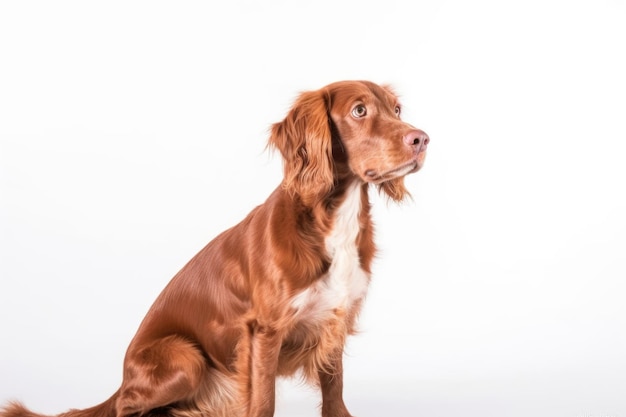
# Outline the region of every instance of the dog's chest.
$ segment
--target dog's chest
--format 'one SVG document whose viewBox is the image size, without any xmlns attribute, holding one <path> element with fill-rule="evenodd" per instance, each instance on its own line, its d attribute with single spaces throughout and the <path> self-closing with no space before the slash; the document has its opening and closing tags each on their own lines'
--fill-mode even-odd
<svg viewBox="0 0 626 417">
<path fill-rule="evenodd" d="M 298 294 L 292 300 L 291 305 L 296 311 L 297 320 L 313 324 L 327 319 L 338 310 L 347 311 L 357 302 L 363 299 L 366 293 L 369 282 L 369 276 L 360 266 L 357 238 L 361 227 L 359 220 L 359 216 L 361 209 L 361 193 L 359 184 L 355 184 L 347 192 L 346 198 L 337 211 L 332 231 L 325 241 L 326 249 L 331 259 L 331 263 L 328 272 L 311 286 Z"/>
</svg>

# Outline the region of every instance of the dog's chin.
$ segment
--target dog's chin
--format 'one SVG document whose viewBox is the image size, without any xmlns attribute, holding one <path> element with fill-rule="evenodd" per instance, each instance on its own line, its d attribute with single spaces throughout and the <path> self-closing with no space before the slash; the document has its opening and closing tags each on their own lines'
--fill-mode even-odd
<svg viewBox="0 0 626 417">
<path fill-rule="evenodd" d="M 426 155 L 426 151 L 422 151 L 409 161 L 402 164 L 391 169 L 388 169 L 381 172 L 374 170 L 367 170 L 364 179 L 365 181 L 373 184 L 380 185 L 388 181 L 394 180 L 419 171 L 424 165 Z"/>
</svg>

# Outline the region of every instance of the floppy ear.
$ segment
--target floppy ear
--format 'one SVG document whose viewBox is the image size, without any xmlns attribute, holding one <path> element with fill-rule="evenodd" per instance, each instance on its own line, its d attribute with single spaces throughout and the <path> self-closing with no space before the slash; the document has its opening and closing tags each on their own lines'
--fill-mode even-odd
<svg viewBox="0 0 626 417">
<path fill-rule="evenodd" d="M 280 151 L 284 160 L 284 174 L 283 187 L 293 194 L 298 194 L 305 204 L 310 205 L 317 199 L 331 190 L 334 183 L 332 147 L 332 138 L 327 105 L 327 98 L 323 91 L 312 91 L 301 94 L 284 120 L 272 126 L 269 144 Z"/>
<path fill-rule="evenodd" d="M 404 184 L 404 177 L 400 177 L 382 183 L 378 185 L 379 191 L 385 193 L 388 197 L 397 202 L 402 201 L 406 197 L 410 197 L 410 194 L 406 188 Z"/>
</svg>

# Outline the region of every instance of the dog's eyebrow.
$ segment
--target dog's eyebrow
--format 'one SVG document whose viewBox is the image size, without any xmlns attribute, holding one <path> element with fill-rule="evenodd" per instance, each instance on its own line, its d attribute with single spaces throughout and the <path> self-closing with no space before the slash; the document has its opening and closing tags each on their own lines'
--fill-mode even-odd
<svg viewBox="0 0 626 417">
<path fill-rule="evenodd" d="M 391 107 L 393 107 L 397 105 L 399 105 L 399 101 L 397 97 L 392 91 L 388 90 L 384 89 L 386 90 L 377 91 L 373 91 L 373 93 L 378 100 L 383 103 Z"/>
</svg>

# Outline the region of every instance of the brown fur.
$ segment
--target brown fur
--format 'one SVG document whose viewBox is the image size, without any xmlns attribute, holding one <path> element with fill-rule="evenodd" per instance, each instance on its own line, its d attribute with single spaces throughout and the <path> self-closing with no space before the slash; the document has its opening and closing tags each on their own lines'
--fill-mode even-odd
<svg viewBox="0 0 626 417">
<path fill-rule="evenodd" d="M 284 160 L 284 180 L 262 205 L 255 208 L 242 222 L 219 235 L 204 248 L 171 280 L 147 314 L 126 352 L 122 386 L 110 399 L 95 408 L 65 412 L 61 417 L 119 417 L 142 416 L 201 417 L 219 416 L 268 417 L 274 414 L 275 380 L 278 375 L 292 375 L 300 370 L 308 381 L 319 386 L 322 394 L 322 415 L 326 417 L 349 417 L 342 399 L 342 356 L 346 336 L 352 334 L 363 297 L 356 297 L 326 313 L 317 311 L 314 301 L 310 320 L 298 315 L 294 298 L 326 279 L 334 259 L 327 247 L 327 239 L 336 224 L 339 208 L 352 190 L 361 194 L 353 205 L 360 210 L 352 222 L 358 222 L 353 261 L 368 279 L 375 250 L 367 189 L 371 182 L 393 200 L 400 201 L 407 195 L 402 176 L 420 169 L 428 138 L 425 134 L 400 120 L 398 99 L 389 88 L 363 81 L 348 81 L 331 84 L 319 90 L 301 94 L 284 120 L 272 126 L 269 144 L 280 151 Z M 9 403 L 0 413 L 0 417 L 39 417 L 17 403 Z M 364 105 L 368 114 L 355 116 L 355 106 Z"/>
</svg>

